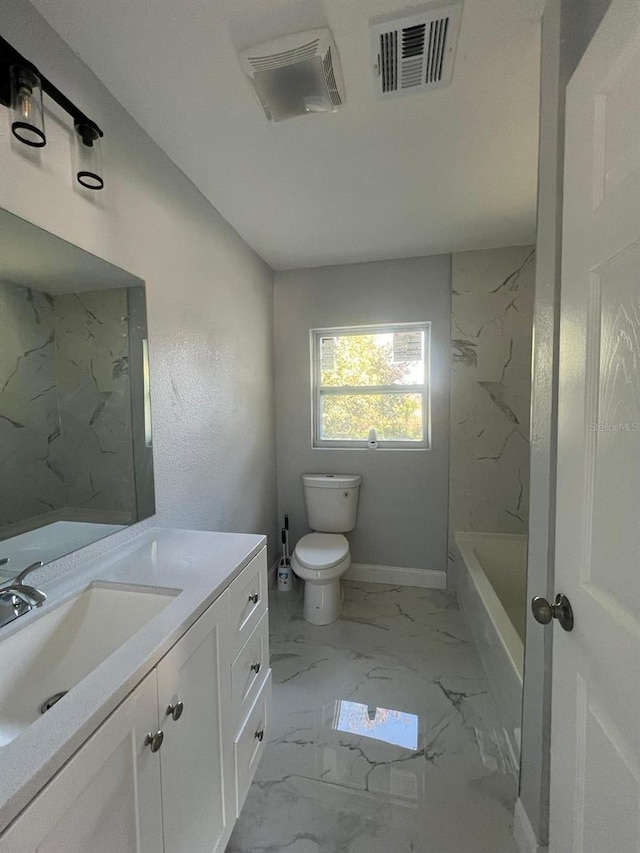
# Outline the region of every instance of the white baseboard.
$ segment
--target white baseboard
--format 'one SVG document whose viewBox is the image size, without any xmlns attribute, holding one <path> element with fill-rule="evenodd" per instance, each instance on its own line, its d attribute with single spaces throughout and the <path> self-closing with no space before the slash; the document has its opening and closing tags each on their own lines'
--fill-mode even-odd
<svg viewBox="0 0 640 853">
<path fill-rule="evenodd" d="M 396 585 L 403 585 L 422 588 L 437 589 L 446 589 L 447 577 L 445 571 L 425 570 L 415 568 L 352 563 L 343 577 L 346 580 L 353 580 Z"/>
<path fill-rule="evenodd" d="M 539 845 L 534 832 L 524 808 L 520 799 L 517 799 L 514 812 L 514 824 L 513 835 L 518 847 L 519 853 L 548 853 L 548 847 Z"/>
</svg>

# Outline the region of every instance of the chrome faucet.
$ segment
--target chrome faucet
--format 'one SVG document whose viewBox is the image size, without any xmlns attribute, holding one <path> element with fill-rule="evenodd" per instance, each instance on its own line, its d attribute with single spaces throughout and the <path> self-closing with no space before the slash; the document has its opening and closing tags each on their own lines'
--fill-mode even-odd
<svg viewBox="0 0 640 853">
<path fill-rule="evenodd" d="M 43 561 L 40 560 L 33 563 L 21 571 L 12 582 L 7 585 L 9 587 L 0 588 L 0 596 L 6 590 L 22 599 L 32 607 L 38 607 L 42 605 L 46 599 L 47 595 L 34 587 L 24 583 L 25 578 L 33 571 L 43 566 Z"/>
<path fill-rule="evenodd" d="M 23 582 L 28 574 L 43 565 L 43 561 L 36 561 L 24 569 L 12 580 L 0 588 L 0 627 L 36 607 L 40 607 L 46 599 L 46 594 L 34 587 Z"/>
</svg>

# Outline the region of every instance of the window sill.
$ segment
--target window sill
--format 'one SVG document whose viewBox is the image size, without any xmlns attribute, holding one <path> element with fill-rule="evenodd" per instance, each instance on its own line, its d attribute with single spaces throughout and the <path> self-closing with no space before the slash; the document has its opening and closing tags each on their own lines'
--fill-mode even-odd
<svg viewBox="0 0 640 853">
<path fill-rule="evenodd" d="M 415 452 L 430 451 L 432 447 L 423 445 L 414 447 L 406 446 L 399 446 L 379 445 L 375 448 L 369 448 L 366 444 L 362 445 L 346 445 L 342 444 L 330 445 L 322 445 L 312 444 L 312 450 L 327 450 L 366 451 L 370 452 L 385 451 L 402 451 Z"/>
</svg>

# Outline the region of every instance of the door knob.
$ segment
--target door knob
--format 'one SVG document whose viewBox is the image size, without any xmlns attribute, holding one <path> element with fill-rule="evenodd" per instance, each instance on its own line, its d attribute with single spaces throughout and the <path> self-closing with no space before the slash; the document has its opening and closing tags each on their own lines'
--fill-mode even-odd
<svg viewBox="0 0 640 853">
<path fill-rule="evenodd" d="M 573 629 L 574 619 L 571 605 L 568 598 L 563 594 L 557 594 L 553 606 L 548 602 L 546 598 L 540 596 L 534 597 L 531 603 L 531 607 L 533 615 L 537 622 L 544 625 L 549 624 L 553 618 L 558 620 L 563 630 L 570 631 Z"/>
<path fill-rule="evenodd" d="M 250 666 L 250 670 L 256 672 L 254 673 L 258 674 L 261 668 L 261 664 L 262 663 L 259 662 L 255 663 Z"/>
<path fill-rule="evenodd" d="M 161 729 L 154 734 L 150 732 L 147 735 L 144 741 L 145 745 L 149 745 L 152 753 L 158 752 L 161 747 L 163 741 L 164 735 Z"/>
<path fill-rule="evenodd" d="M 265 733 L 264 729 L 262 729 L 255 732 L 254 737 L 260 742 L 262 742 Z"/>
<path fill-rule="evenodd" d="M 248 596 L 249 603 L 250 602 L 257 604 L 259 600 L 259 593 L 255 593 Z"/>
</svg>

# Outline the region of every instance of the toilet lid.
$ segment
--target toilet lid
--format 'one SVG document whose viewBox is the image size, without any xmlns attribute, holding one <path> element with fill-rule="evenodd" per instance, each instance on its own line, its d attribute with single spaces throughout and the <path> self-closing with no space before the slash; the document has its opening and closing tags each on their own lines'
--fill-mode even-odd
<svg viewBox="0 0 640 853">
<path fill-rule="evenodd" d="M 347 539 L 342 534 L 320 533 L 310 533 L 301 538 L 295 548 L 295 557 L 301 565 L 310 569 L 332 568 L 346 558 L 349 552 L 349 545 Z"/>
</svg>

